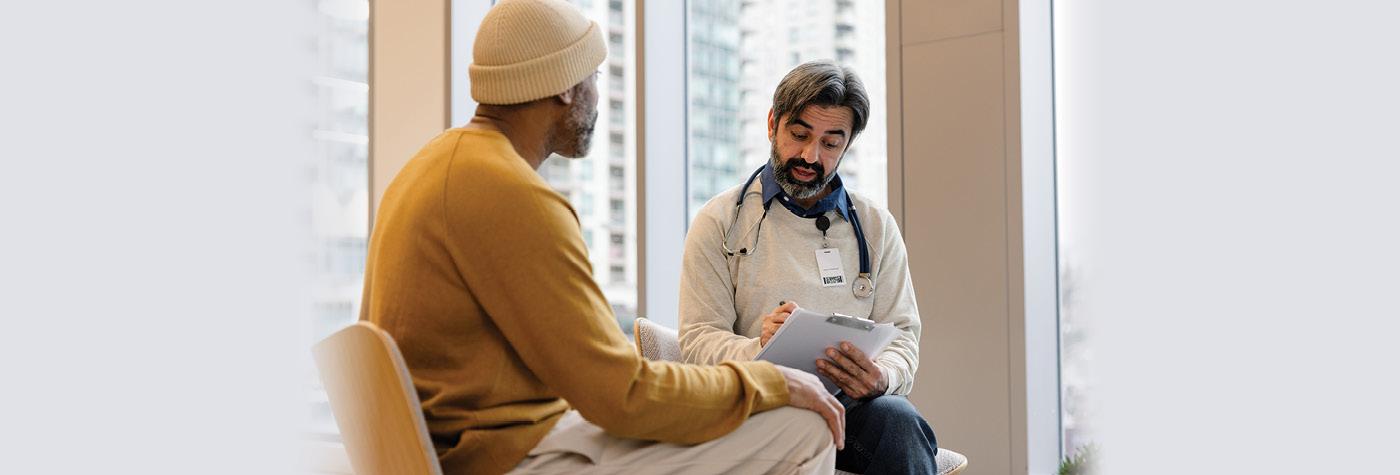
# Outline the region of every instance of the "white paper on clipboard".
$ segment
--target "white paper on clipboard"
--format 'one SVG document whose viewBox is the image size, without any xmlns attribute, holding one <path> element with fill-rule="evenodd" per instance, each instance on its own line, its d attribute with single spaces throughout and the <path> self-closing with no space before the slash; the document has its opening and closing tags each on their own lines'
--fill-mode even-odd
<svg viewBox="0 0 1400 475">
<path fill-rule="evenodd" d="M 891 323 L 877 324 L 871 321 L 843 315 L 824 315 L 797 307 L 755 358 L 818 375 L 828 391 L 834 395 L 840 390 L 834 383 L 818 373 L 815 362 L 819 359 L 828 359 L 824 353 L 827 347 L 837 347 L 841 341 L 848 341 L 872 358 L 884 349 L 899 333 Z"/>
</svg>

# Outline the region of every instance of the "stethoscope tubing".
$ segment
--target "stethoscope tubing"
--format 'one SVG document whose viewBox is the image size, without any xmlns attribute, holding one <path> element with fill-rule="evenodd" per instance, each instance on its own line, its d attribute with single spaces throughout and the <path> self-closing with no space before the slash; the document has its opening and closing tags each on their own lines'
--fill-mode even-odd
<svg viewBox="0 0 1400 475">
<path fill-rule="evenodd" d="M 856 280 L 853 284 L 853 292 L 857 297 L 865 298 L 873 294 L 874 286 L 870 276 L 871 268 L 867 241 L 853 204 L 848 199 L 847 210 L 859 250 L 860 271 Z M 731 257 L 737 256 L 744 257 L 752 255 L 756 250 L 763 220 L 765 220 L 769 209 L 769 203 L 764 203 L 764 214 L 758 219 L 753 248 L 745 247 L 736 252 L 728 246 L 729 236 L 737 224 L 743 204 L 751 186 L 768 165 L 764 165 L 755 170 L 740 189 L 735 205 L 734 217 L 724 232 L 722 246 L 724 252 Z"/>
</svg>

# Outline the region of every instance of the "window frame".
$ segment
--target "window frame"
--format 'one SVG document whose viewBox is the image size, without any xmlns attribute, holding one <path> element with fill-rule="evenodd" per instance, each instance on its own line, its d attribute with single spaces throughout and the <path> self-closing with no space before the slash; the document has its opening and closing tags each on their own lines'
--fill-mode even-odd
<svg viewBox="0 0 1400 475">
<path fill-rule="evenodd" d="M 638 94 L 637 151 L 636 155 L 638 223 L 637 255 L 638 315 L 670 328 L 677 328 L 679 299 L 676 291 L 680 286 L 680 269 L 687 222 L 688 172 L 689 168 L 687 114 L 689 89 L 686 66 L 688 50 L 687 2 L 639 2 L 634 3 L 636 33 L 630 37 L 636 42 L 636 81 Z M 682 84 L 680 94 L 675 91 L 675 84 Z M 648 161 L 652 156 L 662 158 Z"/>
<path fill-rule="evenodd" d="M 1021 126 L 1021 168 L 1024 324 L 1025 340 L 1026 461 L 1029 474 L 1055 474 L 1064 455 L 1062 413 L 1058 215 L 1056 164 L 1052 2 L 1021 1 L 1019 5 L 1019 50 Z"/>
</svg>

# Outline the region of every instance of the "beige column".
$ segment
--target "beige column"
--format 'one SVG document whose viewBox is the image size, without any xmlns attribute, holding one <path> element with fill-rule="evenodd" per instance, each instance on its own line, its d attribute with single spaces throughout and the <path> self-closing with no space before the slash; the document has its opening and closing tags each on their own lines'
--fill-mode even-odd
<svg viewBox="0 0 1400 475">
<path fill-rule="evenodd" d="M 372 191 L 371 222 L 384 190 L 402 166 L 430 139 L 448 127 L 450 111 L 449 47 L 450 43 L 450 0 L 379 1 L 371 0 L 369 85 L 370 89 L 370 187 Z"/>
<path fill-rule="evenodd" d="M 940 444 L 968 455 L 970 474 L 1026 473 L 1026 408 L 1022 258 L 1017 2 L 1013 0 L 887 0 L 887 52 L 890 125 L 890 206 L 904 232 L 924 326 L 918 377 L 911 399 L 934 425 Z"/>
</svg>

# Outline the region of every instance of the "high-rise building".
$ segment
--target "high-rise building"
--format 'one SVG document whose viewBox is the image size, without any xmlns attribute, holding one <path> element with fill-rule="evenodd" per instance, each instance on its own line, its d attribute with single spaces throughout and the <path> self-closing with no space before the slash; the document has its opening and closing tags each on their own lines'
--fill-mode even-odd
<svg viewBox="0 0 1400 475">
<path fill-rule="evenodd" d="M 687 145 L 689 167 L 687 201 L 691 220 L 709 199 L 726 189 L 735 186 L 748 169 L 740 158 L 739 139 L 741 134 L 740 111 L 740 0 L 692 0 L 687 17 L 688 46 L 687 119 L 689 134 Z"/>
</svg>

